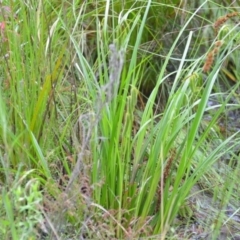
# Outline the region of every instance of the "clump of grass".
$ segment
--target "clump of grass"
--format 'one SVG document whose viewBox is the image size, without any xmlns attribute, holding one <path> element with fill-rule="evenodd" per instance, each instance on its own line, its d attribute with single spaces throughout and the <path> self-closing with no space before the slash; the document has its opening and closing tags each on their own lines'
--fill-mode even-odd
<svg viewBox="0 0 240 240">
<path fill-rule="evenodd" d="M 168 226 L 172 223 L 190 190 L 206 170 L 210 166 L 221 156 L 220 150 L 229 140 L 223 142 L 215 152 L 207 156 L 203 155 L 200 161 L 197 153 L 211 131 L 211 127 L 207 128 L 197 144 L 194 140 L 197 136 L 203 114 L 221 63 L 221 58 L 217 59 L 217 65 L 210 75 L 203 90 L 202 95 L 194 96 L 190 87 L 190 78 L 178 86 L 184 61 L 184 57 L 177 73 L 169 99 L 163 114 L 152 117 L 154 101 L 160 85 L 164 80 L 164 71 L 171 54 L 170 50 L 155 87 L 146 104 L 145 109 L 138 121 L 140 122 L 139 128 L 135 129 L 136 133 L 132 140 L 132 131 L 134 131 L 134 109 L 136 105 L 136 81 L 131 74 L 133 69 L 138 69 L 136 65 L 136 55 L 132 55 L 130 67 L 123 68 L 119 90 L 119 95 L 106 104 L 106 109 L 102 109 L 99 124 L 96 128 L 96 134 L 95 139 L 100 139 L 95 144 L 93 140 L 93 148 L 98 150 L 93 156 L 93 202 L 96 201 L 98 205 L 93 204 L 104 211 L 111 210 L 117 211 L 117 218 L 112 222 L 117 238 L 127 237 L 129 231 L 143 236 L 159 234 L 164 238 L 169 230 Z M 167 158 L 174 161 L 177 167 L 172 169 L 170 173 L 166 174 L 169 170 Z M 190 174 L 194 158 L 199 160 L 194 173 Z M 145 226 L 150 226 L 151 232 L 146 235 L 141 230 Z M 189 69 L 189 72 L 197 72 L 198 64 L 193 68 Z M 171 151 L 176 151 L 175 160 L 171 156 Z M 133 78 L 129 84 L 128 85 L 129 75 Z M 95 184 L 99 182 L 103 182 L 99 187 Z M 187 44 L 185 54 L 189 50 Z M 209 125 L 214 125 L 214 119 Z M 155 118 L 161 119 L 156 123 Z M 124 225 L 120 224 L 124 218 Z M 124 93 L 127 97 L 125 101 Z M 163 175 L 167 175 L 166 180 Z M 161 186 L 159 192 L 159 182 Z M 193 110 L 197 107 L 196 112 Z M 190 33 L 189 42 L 191 37 Z"/>
<path fill-rule="evenodd" d="M 236 133 L 225 139 L 217 129 L 217 120 L 228 105 L 231 95 L 217 106 L 207 107 L 210 98 L 223 62 L 237 49 L 236 44 L 237 35 L 231 28 L 225 38 L 221 35 L 223 24 L 230 18 L 237 16 L 235 12 L 217 20 L 214 25 L 218 32 L 202 68 L 203 56 L 197 57 L 200 53 L 191 49 L 194 39 L 194 31 L 188 31 L 185 46 L 176 71 L 167 75 L 166 70 L 182 37 L 189 25 L 207 1 L 198 7 L 185 22 L 164 59 L 158 74 L 152 76 L 155 84 L 147 99 L 142 101 L 140 91 L 142 81 L 153 65 L 152 57 L 155 53 L 141 50 L 142 46 L 153 40 L 158 41 L 154 31 L 149 24 L 154 23 L 158 27 L 162 26 L 155 18 L 158 10 L 164 12 L 168 8 L 167 15 L 173 13 L 180 1 L 166 4 L 149 1 L 137 2 L 130 1 L 124 6 L 109 0 L 104 3 L 80 3 L 74 0 L 71 4 L 64 1 L 58 6 L 57 2 L 46 1 L 34 4 L 19 3 L 11 7 L 10 15 L 5 17 L 3 51 L 1 72 L 4 83 L 0 92 L 1 180 L 0 184 L 2 193 L 0 203 L 4 208 L 0 215 L 5 228 L 0 230 L 3 237 L 18 239 L 44 235 L 50 238 L 103 238 L 110 239 L 148 237 L 164 239 L 173 236 L 180 236 L 180 228 L 175 221 L 182 216 L 187 224 L 191 224 L 191 217 L 199 222 L 197 204 L 190 204 L 191 197 L 198 194 L 191 191 L 198 185 L 204 183 L 202 191 L 213 188 L 213 200 L 220 205 L 216 215 L 212 214 L 203 224 L 209 224 L 210 228 L 205 227 L 204 231 L 215 238 L 221 233 L 222 225 L 229 223 L 231 217 L 224 216 L 224 210 L 238 198 L 234 195 L 239 167 L 234 168 L 234 176 L 230 177 L 230 171 L 223 177 L 214 167 L 228 152 L 231 156 L 231 161 L 235 160 L 234 147 L 240 143 Z M 160 107 L 156 104 L 161 87 L 168 82 L 172 74 L 171 84 L 165 104 Z M 216 108 L 211 119 L 204 125 L 204 114 Z M 21 232 L 19 226 L 28 227 L 29 232 Z M 214 182 L 211 173 L 219 180 Z M 232 41 L 226 44 L 227 38 Z M 224 195 L 223 201 L 218 200 Z M 31 169 L 27 174 L 25 169 Z M 70 20 L 65 16 L 71 16 Z"/>
</svg>

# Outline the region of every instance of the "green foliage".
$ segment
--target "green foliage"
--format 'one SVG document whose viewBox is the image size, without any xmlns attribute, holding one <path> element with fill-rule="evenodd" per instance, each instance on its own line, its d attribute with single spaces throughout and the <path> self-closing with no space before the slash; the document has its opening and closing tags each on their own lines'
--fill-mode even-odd
<svg viewBox="0 0 240 240">
<path fill-rule="evenodd" d="M 24 188 L 22 184 L 25 180 L 25 178 L 32 172 L 28 172 L 14 185 L 11 190 L 7 191 L 7 188 L 2 190 L 1 198 L 0 202 L 2 207 L 6 210 L 6 217 L 1 212 L 1 224 L 0 235 L 2 239 L 9 239 L 7 238 L 16 239 L 28 239 L 35 238 L 36 234 L 36 230 L 37 224 L 39 224 L 43 221 L 43 217 L 41 211 L 42 195 L 39 189 L 39 183 L 36 179 L 32 179 L 27 182 Z"/>
<path fill-rule="evenodd" d="M 206 232 L 215 239 L 221 234 L 222 226 L 236 223 L 223 212 L 231 205 L 234 214 L 238 211 L 235 206 L 238 201 L 237 177 L 239 173 L 239 166 L 236 162 L 239 142 L 238 130 L 222 134 L 222 125 L 218 124 L 229 108 L 238 108 L 237 90 L 239 86 L 237 80 L 239 64 L 237 60 L 239 39 L 238 26 L 233 22 L 221 25 L 218 32 L 211 28 L 201 29 L 202 25 L 213 24 L 228 8 L 212 1 L 202 1 L 192 8 L 183 1 L 108 1 L 60 1 L 18 2 L 6 1 L 0 5 L 2 15 L 0 19 L 1 41 L 0 76 L 1 80 L 0 97 L 0 184 L 1 193 L 0 228 L 1 239 L 37 239 L 44 233 L 55 239 L 81 238 L 118 239 L 146 237 L 161 239 L 187 237 L 188 229 L 182 235 L 177 219 L 185 219 L 183 223 L 192 224 L 192 219 L 201 224 Z M 192 201 L 193 196 L 200 196 L 194 190 L 198 186 L 203 186 L 199 192 L 209 189 L 212 195 L 211 199 L 218 207 L 209 212 L 210 217 L 202 217 L 202 208 Z M 235 75 L 235 86 L 230 86 L 226 95 L 219 87 L 224 64 L 230 58 L 237 67 L 230 73 Z M 211 98 L 218 102 L 210 107 Z M 149 94 L 145 99 L 140 91 Z M 200 18 L 199 11 L 206 12 Z M 226 124 L 234 120 L 226 119 Z M 211 11 L 215 18 L 210 19 Z M 221 10 L 216 11 L 215 5 Z"/>
</svg>

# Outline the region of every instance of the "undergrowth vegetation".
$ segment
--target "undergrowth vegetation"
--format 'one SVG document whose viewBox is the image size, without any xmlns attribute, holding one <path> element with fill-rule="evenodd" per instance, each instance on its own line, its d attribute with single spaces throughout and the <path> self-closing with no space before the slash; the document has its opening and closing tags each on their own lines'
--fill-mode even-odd
<svg viewBox="0 0 240 240">
<path fill-rule="evenodd" d="M 239 193 L 239 146 L 240 142 L 239 101 L 239 45 L 240 41 L 239 26 L 239 7 L 235 1 L 199 1 L 194 2 L 177 0 L 167 1 L 110 1 L 51 1 L 20 1 L 6 0 L 0 2 L 0 37 L 1 41 L 0 78 L 0 239 L 136 239 L 140 238 L 153 239 L 223 239 L 240 237 Z"/>
</svg>

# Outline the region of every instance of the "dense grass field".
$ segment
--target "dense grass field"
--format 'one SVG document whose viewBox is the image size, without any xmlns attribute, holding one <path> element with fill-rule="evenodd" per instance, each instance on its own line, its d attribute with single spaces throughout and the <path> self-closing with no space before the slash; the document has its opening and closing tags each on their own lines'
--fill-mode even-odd
<svg viewBox="0 0 240 240">
<path fill-rule="evenodd" d="M 239 184 L 240 168 L 239 162 L 240 142 L 240 61 L 240 33 L 239 28 L 240 6 L 237 1 L 200 0 L 196 1 L 170 0 L 161 1 L 145 0 L 136 1 L 90 0 L 48 0 L 30 1 L 2 0 L 0 4 L 0 165 L 0 239 L 58 239 L 235 239 L 240 239 L 240 188 Z"/>
</svg>

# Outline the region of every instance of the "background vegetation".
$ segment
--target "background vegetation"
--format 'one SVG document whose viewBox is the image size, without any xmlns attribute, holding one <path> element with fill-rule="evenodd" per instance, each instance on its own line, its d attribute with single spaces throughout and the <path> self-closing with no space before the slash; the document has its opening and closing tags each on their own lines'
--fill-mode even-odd
<svg viewBox="0 0 240 240">
<path fill-rule="evenodd" d="M 152 239 L 193 239 L 197 238 L 216 239 L 235 239 L 240 236 L 239 195 L 239 98 L 239 4 L 235 1 L 189 1 L 175 0 L 169 1 L 110 1 L 59 1 L 55 0 L 25 1 L 4 0 L 0 4 L 0 37 L 1 41 L 0 72 L 0 232 L 0 239 L 133 239 L 141 237 Z"/>
</svg>

